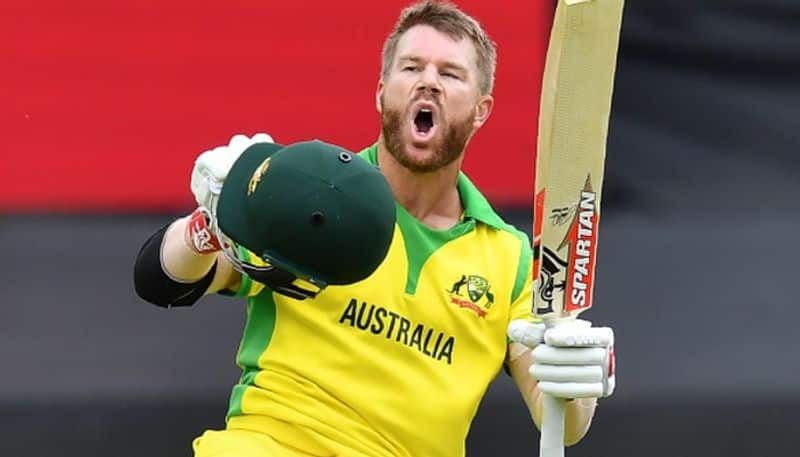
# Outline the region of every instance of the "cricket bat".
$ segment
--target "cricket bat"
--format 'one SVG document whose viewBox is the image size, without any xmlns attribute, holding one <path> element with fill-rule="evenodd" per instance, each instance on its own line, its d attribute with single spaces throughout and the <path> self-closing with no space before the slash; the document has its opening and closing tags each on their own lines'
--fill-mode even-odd
<svg viewBox="0 0 800 457">
<path fill-rule="evenodd" d="M 607 136 L 624 0 L 558 0 L 547 53 L 541 95 L 535 180 L 533 231 L 534 281 L 533 313 L 542 318 L 548 326 L 556 326 L 590 308 L 593 303 L 593 285 L 595 272 L 601 196 Z M 544 395 L 540 451 L 540 457 L 564 457 L 564 400 Z"/>
</svg>

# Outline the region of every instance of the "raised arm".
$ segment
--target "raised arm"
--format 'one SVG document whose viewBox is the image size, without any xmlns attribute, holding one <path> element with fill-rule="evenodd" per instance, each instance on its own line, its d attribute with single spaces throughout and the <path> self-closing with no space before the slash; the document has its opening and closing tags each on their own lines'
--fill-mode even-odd
<svg viewBox="0 0 800 457">
<path fill-rule="evenodd" d="M 533 364 L 533 357 L 529 348 L 517 343 L 511 343 L 508 347 L 510 356 L 508 366 L 511 375 L 519 390 L 537 428 L 541 429 L 542 403 L 542 398 L 537 379 L 532 376 L 529 371 Z M 564 437 L 565 445 L 570 446 L 581 440 L 589 429 L 595 410 L 596 398 L 583 398 L 568 401 L 565 416 L 565 432 Z"/>
<path fill-rule="evenodd" d="M 204 295 L 226 290 L 236 290 L 242 277 L 221 252 L 215 229 L 215 212 L 218 196 L 228 172 L 235 161 L 247 147 L 258 142 L 273 142 L 267 134 L 258 134 L 251 138 L 240 135 L 234 136 L 228 145 L 219 147 L 203 153 L 197 159 L 192 174 L 191 187 L 199 206 L 194 212 L 156 231 L 144 244 L 138 254 L 134 270 L 134 283 L 137 293 L 142 299 L 162 307 L 190 306 Z"/>
<path fill-rule="evenodd" d="M 518 320 L 510 322 L 508 334 L 511 340 L 508 349 L 507 367 L 519 389 L 537 427 L 541 429 L 542 407 L 542 393 L 567 399 L 565 415 L 564 444 L 569 446 L 578 442 L 586 435 L 594 415 L 597 399 L 611 395 L 615 385 L 613 338 L 613 331 L 606 327 L 595 328 L 587 321 L 581 320 L 566 324 L 557 329 L 545 329 L 544 324 Z"/>
</svg>

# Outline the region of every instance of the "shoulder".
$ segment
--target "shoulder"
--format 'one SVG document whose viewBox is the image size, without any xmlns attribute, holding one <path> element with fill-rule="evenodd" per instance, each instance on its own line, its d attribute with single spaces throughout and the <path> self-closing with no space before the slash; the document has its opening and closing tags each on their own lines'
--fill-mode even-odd
<svg viewBox="0 0 800 457">
<path fill-rule="evenodd" d="M 529 236 L 525 232 L 510 224 L 505 222 L 498 216 L 499 223 L 488 224 L 478 220 L 478 225 L 489 234 L 493 241 L 493 248 L 499 250 L 507 258 L 517 258 L 519 263 L 530 263 L 532 256 L 532 250 Z"/>
<path fill-rule="evenodd" d="M 520 252 L 527 251 L 526 255 L 530 255 L 530 243 L 528 235 L 516 227 L 508 223 L 500 217 L 486 198 L 471 181 L 463 171 L 459 176 L 458 181 L 458 187 L 464 208 L 465 213 L 465 217 L 471 218 L 475 220 L 479 223 L 487 227 L 487 230 L 495 232 L 499 239 L 506 239 L 516 246 Z"/>
<path fill-rule="evenodd" d="M 508 283 L 511 287 L 511 302 L 515 301 L 522 293 L 532 273 L 532 252 L 530 240 L 527 234 L 502 219 L 483 195 L 468 178 L 463 172 L 459 177 L 458 187 L 465 207 L 465 216 L 475 219 L 478 225 L 478 230 L 484 231 L 488 236 L 493 256 L 497 257 L 501 263 L 500 269 L 507 272 Z"/>
</svg>

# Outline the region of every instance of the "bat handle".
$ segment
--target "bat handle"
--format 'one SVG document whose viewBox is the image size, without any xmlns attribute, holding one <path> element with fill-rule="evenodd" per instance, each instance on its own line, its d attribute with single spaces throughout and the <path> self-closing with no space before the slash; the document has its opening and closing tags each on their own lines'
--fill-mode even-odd
<svg viewBox="0 0 800 457">
<path fill-rule="evenodd" d="M 565 453 L 564 444 L 565 414 L 565 409 L 566 405 L 564 399 L 545 394 L 542 397 L 542 419 L 540 443 L 540 457 L 564 457 Z M 547 319 L 545 322 L 549 329 L 567 321 L 572 320 L 572 317 L 555 319 Z"/>
<path fill-rule="evenodd" d="M 542 401 L 543 406 L 542 421 L 542 425 L 540 441 L 540 457 L 564 457 L 564 435 L 565 413 L 565 401 L 564 399 L 544 394 Z"/>
</svg>

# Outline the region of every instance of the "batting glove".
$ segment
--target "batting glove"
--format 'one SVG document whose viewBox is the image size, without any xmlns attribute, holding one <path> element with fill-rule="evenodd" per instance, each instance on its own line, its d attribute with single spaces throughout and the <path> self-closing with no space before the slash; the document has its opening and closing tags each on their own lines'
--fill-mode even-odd
<svg viewBox="0 0 800 457">
<path fill-rule="evenodd" d="M 266 142 L 273 143 L 272 137 L 265 133 L 257 133 L 252 138 L 239 134 L 233 136 L 227 146 L 220 146 L 204 152 L 199 155 L 195 162 L 191 177 L 191 189 L 199 206 L 208 210 L 212 216 L 216 217 L 216 206 L 224 182 L 234 163 L 245 150 L 253 144 Z"/>
<path fill-rule="evenodd" d="M 199 254 L 210 254 L 221 250 L 222 246 L 216 234 L 213 224 L 214 218 L 205 207 L 198 207 L 189 217 L 187 223 L 184 237 L 187 245 L 191 250 Z"/>
<path fill-rule="evenodd" d="M 612 328 L 606 327 L 592 327 L 591 322 L 584 320 L 573 320 L 564 322 L 549 328 L 542 323 L 533 323 L 522 320 L 513 320 L 508 327 L 508 335 L 511 340 L 524 345 L 532 349 L 533 363 L 529 370 L 531 376 L 538 380 L 538 388 L 543 393 L 562 398 L 597 398 L 610 396 L 614 392 L 615 378 L 614 335 Z"/>
</svg>

